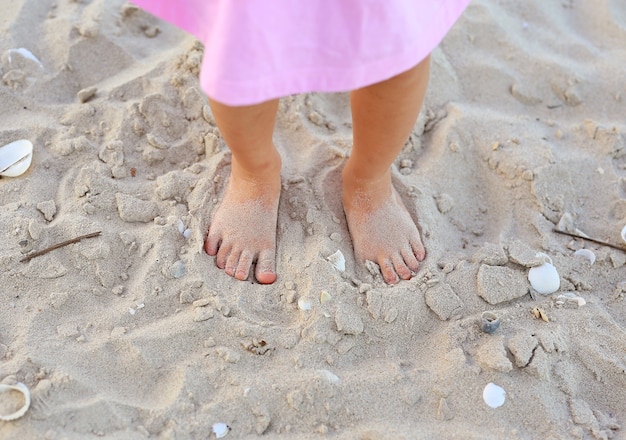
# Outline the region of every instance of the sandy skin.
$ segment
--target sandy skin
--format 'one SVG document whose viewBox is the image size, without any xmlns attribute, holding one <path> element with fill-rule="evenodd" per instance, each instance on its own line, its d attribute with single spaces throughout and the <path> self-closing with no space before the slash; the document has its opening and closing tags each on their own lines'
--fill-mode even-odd
<svg viewBox="0 0 626 440">
<path fill-rule="evenodd" d="M 384 279 L 389 284 L 410 279 L 426 255 L 418 229 L 392 184 L 390 167 L 407 140 L 419 113 L 428 82 L 429 57 L 412 68 L 383 82 L 352 91 L 350 96 L 353 124 L 354 143 L 352 152 L 343 170 L 343 203 L 357 261 L 371 260 L 379 265 Z M 278 99 L 251 106 L 233 107 L 210 100 L 211 107 L 218 126 L 232 153 L 232 164 L 230 180 L 223 200 L 210 225 L 205 247 L 207 254 L 216 257 L 216 264 L 229 275 L 241 280 L 248 279 L 252 264 L 256 262 L 255 277 L 260 283 L 269 284 L 277 279 L 275 258 L 278 201 L 280 197 L 280 156 L 272 142 Z"/>
<path fill-rule="evenodd" d="M 248 279 L 252 265 L 256 261 L 255 276 L 261 284 L 272 284 L 277 278 L 275 267 L 276 231 L 278 204 L 281 186 L 272 182 L 248 181 L 231 177 L 225 195 L 211 224 L 205 245 L 206 253 L 216 257 L 216 265 L 228 275 L 240 280 Z M 357 261 L 364 263 L 367 259 L 376 262 L 380 267 L 384 280 L 389 284 L 397 284 L 401 279 L 408 280 L 417 272 L 425 254 L 418 229 L 398 194 L 389 181 L 374 185 L 360 185 L 355 180 L 348 177 L 350 168 L 346 166 L 343 189 L 344 207 Z"/>
<path fill-rule="evenodd" d="M 363 264 L 368 260 L 378 264 L 386 284 L 395 284 L 401 280 L 408 280 L 418 271 L 420 262 L 424 260 L 426 253 L 417 227 L 397 192 L 391 183 L 390 176 L 380 182 L 359 185 L 355 179 L 349 177 L 350 169 L 349 163 L 343 171 L 343 202 L 356 260 Z"/>
<path fill-rule="evenodd" d="M 258 175 L 253 179 L 245 177 L 237 164 L 233 162 L 233 168 L 224 197 L 211 223 L 205 245 L 205 249 L 208 254 L 216 257 L 216 265 L 227 274 L 240 280 L 248 279 L 252 264 L 256 261 L 255 276 L 261 284 L 272 284 L 277 278 L 275 266 L 277 217 L 280 194 L 280 158 L 278 163 L 274 164 L 271 171 L 263 175 Z"/>
</svg>

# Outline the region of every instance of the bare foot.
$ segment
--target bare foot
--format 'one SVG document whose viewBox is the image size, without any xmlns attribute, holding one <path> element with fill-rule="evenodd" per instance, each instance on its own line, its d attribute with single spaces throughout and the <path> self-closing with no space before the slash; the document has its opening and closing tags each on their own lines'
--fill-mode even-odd
<svg viewBox="0 0 626 440">
<path fill-rule="evenodd" d="M 227 274 L 241 280 L 247 280 L 252 264 L 256 261 L 255 277 L 262 284 L 272 284 L 277 278 L 275 267 L 277 215 L 280 192 L 280 162 L 277 168 L 263 175 L 243 176 L 238 172 L 235 164 L 223 199 L 210 225 L 204 248 L 208 254 L 216 257 L 216 265 Z"/>
<path fill-rule="evenodd" d="M 346 166 L 343 175 L 343 201 L 349 229 L 352 239 L 356 260 L 364 263 L 367 259 L 379 264 L 384 280 L 389 284 L 397 284 L 400 279 L 409 280 L 419 267 L 419 262 L 424 260 L 426 253 L 417 228 L 400 197 L 391 184 L 390 175 L 378 182 L 362 182 L 352 177 Z"/>
</svg>

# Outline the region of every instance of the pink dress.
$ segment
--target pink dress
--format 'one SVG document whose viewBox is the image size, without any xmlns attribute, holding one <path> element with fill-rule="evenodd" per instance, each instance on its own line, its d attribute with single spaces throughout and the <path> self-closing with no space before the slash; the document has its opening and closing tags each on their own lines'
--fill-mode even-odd
<svg viewBox="0 0 626 440">
<path fill-rule="evenodd" d="M 409 69 L 426 57 L 440 42 L 468 4 L 470 0 L 131 0 L 137 5 L 159 17 L 191 33 L 206 46 L 200 77 L 201 87 L 212 99 L 230 105 L 248 105 L 287 95 L 314 91 L 321 92 L 347 91 L 382 81 Z"/>
</svg>

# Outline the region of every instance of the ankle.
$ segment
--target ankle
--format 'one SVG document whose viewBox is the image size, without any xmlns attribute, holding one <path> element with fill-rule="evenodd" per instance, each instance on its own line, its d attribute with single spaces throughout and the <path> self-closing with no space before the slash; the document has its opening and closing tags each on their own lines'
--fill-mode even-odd
<svg viewBox="0 0 626 440">
<path fill-rule="evenodd" d="M 246 183 L 256 185 L 262 185 L 280 186 L 280 177 L 282 162 L 280 155 L 275 149 L 273 152 L 262 157 L 251 157 L 237 158 L 233 156 L 232 160 L 231 177 L 235 182 Z"/>
<path fill-rule="evenodd" d="M 391 175 L 390 171 L 382 174 L 372 174 L 355 171 L 347 165 L 342 174 L 343 182 L 343 193 L 344 205 L 348 208 L 355 206 L 364 206 L 375 207 L 379 206 L 389 199 L 392 193 Z"/>
</svg>

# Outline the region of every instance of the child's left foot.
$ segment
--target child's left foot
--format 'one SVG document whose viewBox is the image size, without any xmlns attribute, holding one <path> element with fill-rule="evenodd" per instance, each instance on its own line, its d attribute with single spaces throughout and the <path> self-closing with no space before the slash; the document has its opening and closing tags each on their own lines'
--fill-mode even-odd
<svg viewBox="0 0 626 440">
<path fill-rule="evenodd" d="M 397 284 L 401 279 L 408 280 L 419 269 L 419 262 L 424 260 L 426 252 L 421 240 L 419 231 L 398 194 L 391 184 L 390 175 L 377 182 L 368 181 L 359 183 L 358 179 L 354 178 L 346 167 L 343 173 L 343 203 L 349 229 L 352 239 L 356 259 L 362 263 L 369 259 L 379 265 L 384 279 L 388 284 Z"/>
</svg>

